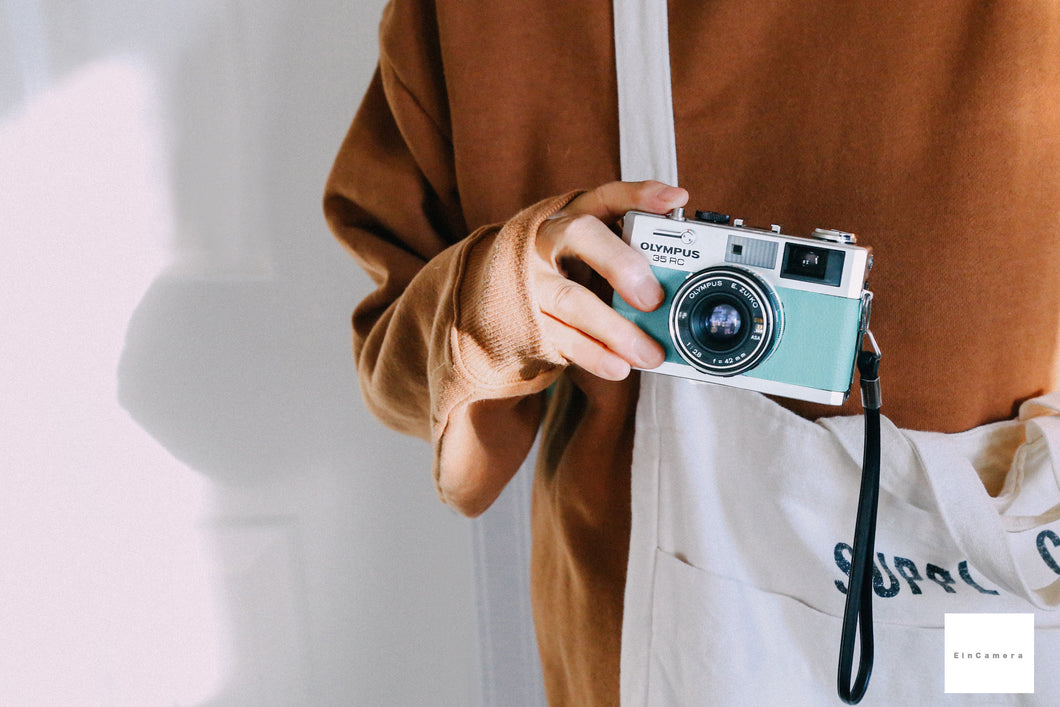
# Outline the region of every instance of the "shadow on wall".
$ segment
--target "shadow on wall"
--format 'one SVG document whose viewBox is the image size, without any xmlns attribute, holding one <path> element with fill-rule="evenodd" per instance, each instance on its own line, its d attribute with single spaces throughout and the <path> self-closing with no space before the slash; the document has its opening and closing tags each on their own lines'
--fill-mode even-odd
<svg viewBox="0 0 1060 707">
<path fill-rule="evenodd" d="M 120 401 L 138 421 L 183 462 L 221 481 L 253 484 L 317 461 L 348 459 L 357 451 L 356 439 L 364 430 L 349 350 L 348 314 L 369 284 L 327 234 L 319 208 L 324 176 L 342 133 L 325 127 L 325 116 L 352 115 L 353 106 L 334 97 L 350 98 L 352 90 L 327 84 L 341 77 L 320 69 L 321 53 L 307 50 L 320 40 L 311 33 L 327 26 L 327 20 L 285 3 L 285 16 L 272 4 L 267 21 L 244 22 L 227 3 L 228 15 L 199 30 L 196 45 L 188 49 L 162 86 L 170 88 L 166 113 L 176 118 L 172 137 L 173 191 L 176 196 L 177 262 L 151 285 L 131 320 L 119 371 Z M 335 53 L 348 49 L 341 41 L 329 45 Z"/>
<path fill-rule="evenodd" d="M 223 692 L 211 704 L 331 704 L 359 700 L 366 704 L 475 704 L 473 613 L 468 526 L 437 503 L 429 476 L 428 446 L 381 429 L 360 404 L 350 351 L 349 314 L 371 283 L 327 232 L 320 206 L 325 177 L 375 61 L 374 35 L 383 3 L 273 3 L 263 6 L 233 1 L 218 4 L 171 63 L 162 81 L 164 110 L 172 132 L 170 165 L 176 225 L 175 262 L 152 283 L 130 319 L 119 367 L 119 400 L 134 419 L 177 458 L 215 482 L 218 501 L 207 531 L 222 563 L 234 662 Z M 360 73 L 348 76 L 352 61 Z"/>
<path fill-rule="evenodd" d="M 132 318 L 120 369 L 120 401 L 136 420 L 181 461 L 217 480 L 233 484 L 258 484 L 313 463 L 339 463 L 358 452 L 357 438 L 372 429 L 350 404 L 358 395 L 350 361 L 335 344 L 335 334 L 343 327 L 318 297 L 322 292 L 305 282 L 286 280 L 271 282 L 233 282 L 166 276 L 154 282 Z"/>
</svg>

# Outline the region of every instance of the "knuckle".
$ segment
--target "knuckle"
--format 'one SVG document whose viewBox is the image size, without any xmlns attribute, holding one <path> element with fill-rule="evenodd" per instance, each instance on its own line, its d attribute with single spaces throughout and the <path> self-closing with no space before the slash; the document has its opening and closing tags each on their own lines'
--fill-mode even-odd
<svg viewBox="0 0 1060 707">
<path fill-rule="evenodd" d="M 642 208 L 646 202 L 657 189 L 657 183 L 648 179 L 647 181 L 631 182 L 622 182 L 622 198 L 628 208 Z"/>
<path fill-rule="evenodd" d="M 639 201 L 653 194 L 658 190 L 659 182 L 652 180 L 646 180 L 635 183 L 633 186 L 633 196 Z"/>
<path fill-rule="evenodd" d="M 579 214 L 571 218 L 567 225 L 567 230 L 570 236 L 579 241 L 583 240 L 592 236 L 596 229 L 599 222 L 595 217 L 589 214 Z"/>
<path fill-rule="evenodd" d="M 606 205 L 608 202 L 609 193 L 614 187 L 614 182 L 597 186 L 590 191 L 589 195 L 593 201 L 595 201 L 597 205 L 602 206 Z"/>
<path fill-rule="evenodd" d="M 634 252 L 628 251 L 622 255 L 614 258 L 611 262 L 611 271 L 609 280 L 614 288 L 625 290 L 636 290 L 653 282 L 655 278 L 650 267 L 644 258 Z"/>
<path fill-rule="evenodd" d="M 609 335 L 608 346 L 616 352 L 627 352 L 631 351 L 636 343 L 639 332 L 635 325 L 625 319 L 620 317 L 614 324 Z"/>
<path fill-rule="evenodd" d="M 566 225 L 569 221 L 570 217 L 566 215 L 557 215 L 541 224 L 538 228 L 535 237 L 535 244 L 538 250 L 542 252 L 548 252 L 552 250 L 556 242 L 561 239 Z"/>
<path fill-rule="evenodd" d="M 628 247 L 623 247 L 612 261 L 616 276 L 628 282 L 635 283 L 646 279 L 651 276 L 651 269 L 645 258 L 635 251 Z"/>
<path fill-rule="evenodd" d="M 581 286 L 571 281 L 567 280 L 555 287 L 552 298 L 552 305 L 555 313 L 561 315 L 572 312 L 577 310 L 579 300 L 581 299 Z"/>
</svg>

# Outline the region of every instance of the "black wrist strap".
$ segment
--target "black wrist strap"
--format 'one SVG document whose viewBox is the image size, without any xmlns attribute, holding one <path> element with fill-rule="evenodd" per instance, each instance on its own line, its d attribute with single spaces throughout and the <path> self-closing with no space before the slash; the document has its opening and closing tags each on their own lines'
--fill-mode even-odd
<svg viewBox="0 0 1060 707">
<path fill-rule="evenodd" d="M 880 352 L 871 333 L 865 331 L 873 350 L 860 352 L 857 359 L 865 421 L 865 431 L 861 487 L 852 550 L 852 555 L 843 621 L 838 670 L 838 694 L 846 704 L 857 704 L 864 697 L 871 674 L 874 654 L 872 615 L 872 580 L 874 548 L 879 491 L 880 465 L 880 412 L 881 402 L 879 378 Z M 856 679 L 851 686 L 851 672 L 853 665 L 855 644 L 860 626 L 860 653 Z"/>
</svg>

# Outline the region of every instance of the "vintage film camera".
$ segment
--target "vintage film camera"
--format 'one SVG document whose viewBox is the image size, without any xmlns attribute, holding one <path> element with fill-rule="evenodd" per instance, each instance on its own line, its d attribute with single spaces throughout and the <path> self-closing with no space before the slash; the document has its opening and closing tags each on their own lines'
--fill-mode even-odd
<svg viewBox="0 0 1060 707">
<path fill-rule="evenodd" d="M 872 263 L 871 250 L 856 245 L 853 233 L 816 228 L 811 239 L 784 235 L 778 225 L 766 230 L 744 226 L 742 220 L 713 212 L 696 212 L 696 219 L 686 218 L 681 208 L 665 216 L 632 211 L 624 217 L 623 239 L 647 258 L 666 295 L 662 306 L 647 314 L 631 307 L 616 294 L 611 306 L 659 342 L 667 352 L 665 362 L 653 372 L 736 387 L 784 397 L 832 405 L 843 404 L 851 387 L 855 360 L 867 327 L 872 296 L 864 284 Z"/>
</svg>

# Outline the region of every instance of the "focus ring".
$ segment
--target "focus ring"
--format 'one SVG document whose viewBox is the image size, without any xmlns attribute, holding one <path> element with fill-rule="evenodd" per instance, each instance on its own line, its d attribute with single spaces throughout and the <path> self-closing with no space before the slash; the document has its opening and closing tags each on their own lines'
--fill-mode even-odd
<svg viewBox="0 0 1060 707">
<path fill-rule="evenodd" d="M 687 278 L 675 295 L 671 304 L 669 325 L 671 338 L 678 353 L 687 363 L 702 373 L 725 377 L 738 375 L 757 366 L 767 358 L 772 351 L 782 328 L 782 316 L 777 298 L 771 287 L 757 275 L 741 268 L 721 266 L 700 271 Z"/>
</svg>

